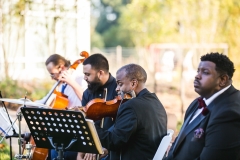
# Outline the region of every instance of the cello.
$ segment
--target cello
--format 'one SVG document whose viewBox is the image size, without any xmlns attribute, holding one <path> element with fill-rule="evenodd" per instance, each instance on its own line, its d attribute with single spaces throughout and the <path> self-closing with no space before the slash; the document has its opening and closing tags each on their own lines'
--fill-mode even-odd
<svg viewBox="0 0 240 160">
<path fill-rule="evenodd" d="M 44 104 L 46 104 L 52 94 L 55 94 L 56 96 L 56 97 L 52 103 L 52 109 L 66 109 L 66 108 L 68 104 L 68 99 L 67 95 L 64 94 L 56 90 L 56 87 L 62 82 L 58 80 L 54 85 L 50 91 L 45 101 L 44 100 Z M 48 153 L 49 149 L 44 148 L 40 148 L 36 147 L 36 145 L 32 136 L 31 136 L 29 141 L 28 144 L 32 145 L 31 153 L 30 154 L 30 158 L 28 159 L 37 160 L 46 160 L 48 156 Z M 80 54 L 80 56 L 84 57 L 84 58 L 76 60 L 68 69 L 75 69 L 77 68 L 79 64 L 83 63 L 84 60 L 89 56 L 88 52 L 84 51 L 83 50 Z M 23 153 L 27 152 L 27 151 L 24 147 L 23 149 Z"/>
<path fill-rule="evenodd" d="M 56 90 L 56 88 L 61 82 L 59 79 L 54 85 L 50 91 L 44 103 L 45 104 L 46 104 L 51 96 L 52 92 L 53 93 L 57 96 L 56 97 L 52 103 L 51 104 L 51 108 L 54 109 L 66 109 L 66 107 L 68 104 L 68 96 L 64 94 L 63 93 Z M 83 63 L 84 60 L 89 56 L 88 52 L 84 51 L 83 50 L 80 54 L 80 56 L 84 57 L 83 59 L 79 59 L 72 64 L 68 69 L 75 69 L 77 68 L 79 64 Z"/>
</svg>

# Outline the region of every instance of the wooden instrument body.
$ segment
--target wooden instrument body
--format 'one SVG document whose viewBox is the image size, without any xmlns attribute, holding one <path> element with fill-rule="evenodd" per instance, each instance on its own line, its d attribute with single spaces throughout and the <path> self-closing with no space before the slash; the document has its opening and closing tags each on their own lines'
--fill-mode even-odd
<svg viewBox="0 0 240 160">
<path fill-rule="evenodd" d="M 23 153 L 23 155 L 27 155 L 29 156 L 28 159 L 31 160 L 46 160 L 48 157 L 48 152 L 49 150 L 45 148 L 40 148 L 36 147 L 35 141 L 34 140 L 30 133 L 26 136 L 28 137 L 24 137 L 24 140 L 26 140 L 28 144 L 24 144 L 23 147 L 22 155 Z M 25 148 L 26 145 L 31 145 L 31 149 L 28 151 L 27 147 Z"/>
<path fill-rule="evenodd" d="M 88 102 L 86 106 L 81 108 L 85 113 L 87 118 L 94 120 L 100 120 L 105 117 L 111 117 L 114 119 L 116 118 L 117 112 L 120 105 L 128 100 L 133 98 L 126 94 L 123 100 L 120 96 L 115 97 L 113 100 L 105 101 L 105 99 L 96 98 Z"/>
<path fill-rule="evenodd" d="M 52 109 L 66 109 L 66 106 L 67 108 L 69 102 L 68 98 L 69 97 L 64 94 L 55 90 L 54 89 L 54 93 L 56 96 L 53 102 L 53 105 L 51 105 Z"/>
<path fill-rule="evenodd" d="M 32 155 L 32 160 L 46 160 L 48 156 L 49 149 L 43 148 L 34 147 L 36 146 L 36 145 L 32 136 L 31 135 L 30 141 L 30 145 L 31 143 L 33 147 L 34 146 L 32 150 L 33 154 Z"/>
<path fill-rule="evenodd" d="M 67 108 L 69 102 L 68 97 L 68 96 L 63 93 L 58 91 L 55 89 L 58 85 L 59 83 L 60 85 L 60 81 L 58 81 L 54 86 L 51 92 L 52 94 L 53 92 L 56 96 L 55 100 L 51 103 L 52 108 L 55 109 L 66 109 L 66 106 Z M 90 56 L 89 55 L 88 52 L 84 51 L 83 50 L 80 54 L 80 56 L 84 57 L 83 59 L 79 59 L 74 62 L 68 69 L 72 69 L 76 70 L 76 68 L 77 68 L 79 64 L 83 63 L 86 58 Z"/>
<path fill-rule="evenodd" d="M 51 91 L 49 92 L 52 93 L 54 93 L 56 96 L 55 100 L 52 103 L 52 109 L 68 109 L 66 108 L 68 105 L 68 96 L 60 92 L 59 92 L 55 89 L 60 83 L 60 81 L 58 81 L 53 87 Z M 36 147 L 36 145 L 32 136 L 31 135 L 29 142 L 32 146 L 31 152 L 32 156 L 31 160 L 46 160 L 48 156 L 49 149 L 41 148 Z M 82 59 L 80 59 L 74 62 L 69 68 L 76 69 L 78 65 L 84 61 L 89 55 L 88 52 L 84 51 L 80 53 L 80 57 L 81 56 L 85 57 Z M 45 104 L 46 104 L 48 100 L 51 95 L 50 93 L 49 96 L 46 99 L 44 103 Z M 23 149 L 23 153 L 26 152 L 25 146 Z"/>
</svg>

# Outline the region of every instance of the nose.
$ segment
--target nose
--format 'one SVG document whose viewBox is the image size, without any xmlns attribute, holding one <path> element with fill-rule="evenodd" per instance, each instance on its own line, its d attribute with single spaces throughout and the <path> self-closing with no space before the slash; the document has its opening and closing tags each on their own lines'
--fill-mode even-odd
<svg viewBox="0 0 240 160">
<path fill-rule="evenodd" d="M 201 77 L 200 72 L 196 74 L 195 79 L 200 79 Z"/>
<path fill-rule="evenodd" d="M 53 80 L 58 81 L 58 79 L 54 77 L 52 77 Z"/>
<path fill-rule="evenodd" d="M 121 90 L 120 89 L 118 85 L 117 86 L 115 90 L 117 93 Z"/>
<path fill-rule="evenodd" d="M 87 77 L 88 76 L 84 75 L 84 80 L 87 81 Z"/>
</svg>

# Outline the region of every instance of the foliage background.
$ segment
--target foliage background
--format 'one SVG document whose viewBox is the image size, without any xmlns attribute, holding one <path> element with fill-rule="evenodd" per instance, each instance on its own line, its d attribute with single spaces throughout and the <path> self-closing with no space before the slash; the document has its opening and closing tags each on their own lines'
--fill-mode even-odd
<svg viewBox="0 0 240 160">
<path fill-rule="evenodd" d="M 172 43 L 182 44 L 221 43 L 227 43 L 229 47 L 228 53 L 235 66 L 236 70 L 234 78 L 234 84 L 238 89 L 240 86 L 240 61 L 239 57 L 240 39 L 240 0 L 203 0 L 199 1 L 193 0 L 107 0 L 91 0 L 91 43 L 92 51 L 100 51 L 112 49 L 114 47 L 121 46 L 127 48 L 128 52 L 133 55 L 133 50 L 140 48 L 148 48 L 151 44 Z M 1 0 L 0 7 L 0 33 L 2 49 L 4 54 L 3 61 L 6 62 L 9 56 L 16 57 L 22 46 L 26 45 L 23 40 L 26 31 L 25 24 L 26 20 L 24 14 L 27 5 L 32 6 L 32 9 L 43 9 L 35 5 L 33 0 Z M 4 77 L 0 82 L 0 89 L 4 97 L 11 98 L 22 98 L 26 95 L 33 101 L 41 98 L 48 92 L 52 85 L 49 81 L 41 81 L 34 79 L 30 82 L 13 79 L 8 73 L 8 69 L 12 67 L 10 63 L 4 63 L 4 69 L 5 73 Z M 61 21 L 61 17 L 55 17 L 32 21 L 29 26 L 34 26 L 34 33 L 41 41 L 36 49 L 45 56 L 57 52 L 56 47 L 57 35 L 61 33 L 56 31 L 56 25 Z M 67 49 L 69 31 L 66 26 L 71 26 L 70 30 L 76 27 L 75 20 L 64 19 L 61 23 L 64 24 L 61 31 L 62 35 L 66 36 L 63 41 L 62 49 L 65 53 Z M 53 11 L 58 9 L 62 12 L 72 10 L 61 5 L 57 5 L 46 8 Z M 161 90 L 161 97 L 164 97 L 165 93 L 170 93 L 172 86 L 168 86 L 164 83 L 164 91 Z M 179 86 L 173 89 L 176 94 L 180 85 L 176 83 L 173 84 Z M 146 61 L 151 65 L 151 60 L 147 59 L 149 55 L 145 54 Z M 116 58 L 109 54 L 107 58 L 112 58 L 116 63 Z M 7 8 L 2 4 L 10 2 L 10 6 Z M 172 97 L 167 94 L 168 102 L 172 101 Z M 4 10 L 7 10 L 8 15 L 2 15 Z M 46 29 L 46 33 L 43 34 L 40 29 Z M 125 56 L 124 63 L 130 58 Z M 9 106 L 15 109 L 18 106 Z M 37 64 L 42 68 L 46 66 Z M 4 41 L 2 37 L 7 37 Z M 176 97 L 175 102 L 179 101 Z M 73 45 L 78 42 L 74 41 Z M 132 50 L 128 50 L 130 46 Z"/>
<path fill-rule="evenodd" d="M 94 17 L 96 22 L 93 30 L 92 37 L 98 36 L 99 41 L 102 41 L 101 46 L 94 43 L 92 43 L 92 47 L 111 47 L 119 45 L 124 47 L 135 46 L 135 47 L 142 46 L 148 46 L 153 43 L 178 43 L 182 44 L 187 43 L 227 43 L 229 46 L 229 55 L 235 64 L 236 70 L 234 78 L 234 85 L 240 86 L 238 79 L 240 78 L 240 61 L 239 57 L 240 39 L 239 40 L 240 32 L 240 1 L 236 0 L 213 0 L 215 1 L 203 0 L 199 1 L 193 0 L 147 0 L 149 1 L 141 0 L 118 0 L 114 1 L 108 0 L 100 0 L 100 5 L 93 5 L 94 8 L 99 10 L 100 12 L 99 16 Z M 113 17 L 116 16 L 112 19 L 107 17 Z"/>
</svg>

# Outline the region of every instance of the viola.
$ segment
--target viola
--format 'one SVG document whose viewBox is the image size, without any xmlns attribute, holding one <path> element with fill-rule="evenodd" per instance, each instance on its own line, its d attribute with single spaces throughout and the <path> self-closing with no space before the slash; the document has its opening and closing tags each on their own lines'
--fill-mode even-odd
<svg viewBox="0 0 240 160">
<path fill-rule="evenodd" d="M 66 106 L 67 108 L 69 102 L 68 100 L 68 96 L 64 94 L 63 93 L 56 90 L 56 88 L 60 83 L 61 81 L 58 80 L 53 87 L 50 92 L 50 93 L 46 99 L 44 103 L 45 105 L 53 92 L 56 96 L 54 99 L 55 100 L 51 103 L 52 109 L 66 109 Z M 84 60 L 88 57 L 89 57 L 89 56 L 88 52 L 84 51 L 83 50 L 80 54 L 80 56 L 84 57 L 83 59 L 79 59 L 74 62 L 68 69 L 75 69 L 77 68 L 79 64 L 83 63 Z"/>
<path fill-rule="evenodd" d="M 116 118 L 117 112 L 120 105 L 128 100 L 132 98 L 129 94 L 125 94 L 123 100 L 120 95 L 115 97 L 113 100 L 106 101 L 105 99 L 97 98 L 93 99 L 87 103 L 85 107 L 80 107 L 79 109 L 85 113 L 87 118 L 94 120 L 100 120 L 105 117 L 111 117 L 114 119 Z"/>
</svg>

